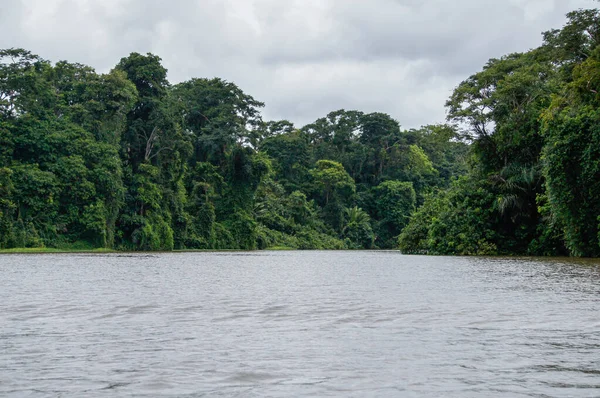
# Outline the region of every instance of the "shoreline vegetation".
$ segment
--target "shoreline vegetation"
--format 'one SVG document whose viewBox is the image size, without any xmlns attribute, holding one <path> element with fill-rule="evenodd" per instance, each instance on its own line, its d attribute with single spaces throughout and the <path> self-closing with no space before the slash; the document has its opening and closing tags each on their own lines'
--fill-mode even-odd
<svg viewBox="0 0 600 398">
<path fill-rule="evenodd" d="M 96 254 L 109 253 L 113 254 L 128 253 L 197 253 L 244 252 L 278 251 L 300 251 L 300 249 L 287 247 L 276 246 L 258 250 L 220 249 L 186 249 L 163 251 L 125 251 L 106 248 L 86 249 L 66 249 L 42 247 L 26 248 L 20 248 L 0 249 L 0 254 L 60 254 L 83 253 Z M 390 251 L 390 249 L 382 249 L 381 251 Z"/>
<path fill-rule="evenodd" d="M 172 85 L 159 56 L 135 53 L 121 59 L 109 73 L 99 74 L 90 66 L 64 61 L 53 63 L 23 49 L 0 50 L 0 253 L 25 253 L 165 251 L 399 249 L 406 254 L 465 255 L 556 256 L 600 257 L 600 12 L 596 9 L 569 12 L 565 26 L 543 33 L 540 48 L 493 58 L 458 86 L 447 101 L 448 122 L 406 130 L 387 113 L 339 109 L 301 128 L 286 120 L 266 121 L 260 113 L 264 105 L 233 83 L 220 79 L 195 78 Z"/>
<path fill-rule="evenodd" d="M 90 250 L 83 249 L 79 250 L 75 249 L 61 249 L 53 248 L 39 247 L 37 248 L 20 248 L 0 249 L 0 255 L 3 254 L 50 254 L 55 253 L 59 254 L 78 253 L 117 253 L 117 251 L 110 249 L 102 248 Z"/>
</svg>

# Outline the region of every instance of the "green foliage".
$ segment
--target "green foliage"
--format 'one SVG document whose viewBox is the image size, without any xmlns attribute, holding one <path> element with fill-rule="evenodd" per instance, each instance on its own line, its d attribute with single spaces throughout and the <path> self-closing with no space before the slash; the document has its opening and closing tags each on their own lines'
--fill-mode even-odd
<svg viewBox="0 0 600 398">
<path fill-rule="evenodd" d="M 485 185 L 467 178 L 462 178 L 454 183 L 449 191 L 428 196 L 424 204 L 412 217 L 409 224 L 402 232 L 398 240 L 400 249 L 406 253 L 450 254 L 467 255 L 489 255 L 498 253 L 495 226 L 498 214 L 493 209 L 494 198 Z"/>
<path fill-rule="evenodd" d="M 355 184 L 353 180 L 340 163 L 329 160 L 318 160 L 315 167 L 310 173 L 314 180 L 316 189 L 316 196 L 320 205 L 323 206 L 323 217 L 326 222 L 337 231 L 341 231 L 345 206 L 350 202 L 352 196 L 355 192 Z"/>
<path fill-rule="evenodd" d="M 314 179 L 318 188 L 321 193 L 325 205 L 329 204 L 329 199 L 334 200 L 344 201 L 355 192 L 355 185 L 353 180 L 340 163 L 328 160 L 320 160 L 316 163 L 316 167 L 310 173 Z"/>
<path fill-rule="evenodd" d="M 544 161 L 548 199 L 553 214 L 563 226 L 566 245 L 571 253 L 578 256 L 600 256 L 600 245 L 597 238 L 599 232 L 597 219 L 600 214 L 600 142 L 600 101 L 596 92 L 600 89 L 600 49 L 597 49 L 592 57 L 575 67 L 573 75 L 574 81 L 565 87 L 565 97 L 557 97 L 552 106 L 545 115 L 545 131 L 547 142 L 544 152 Z"/>
<path fill-rule="evenodd" d="M 443 214 L 448 209 L 449 205 L 446 195 L 441 193 L 426 195 L 423 205 L 412 215 L 408 224 L 402 231 L 398 238 L 398 247 L 403 253 L 410 254 L 434 254 L 430 240 L 429 232 L 433 222 L 438 216 Z"/>
<path fill-rule="evenodd" d="M 133 53 L 122 59 L 110 73 L 102 75 L 85 65 L 63 61 L 53 64 L 20 48 L 0 51 L 0 248 L 46 246 L 66 249 L 117 248 L 131 250 L 294 248 L 299 249 L 362 249 L 395 247 L 396 237 L 426 192 L 432 188 L 449 186 L 451 179 L 465 173 L 467 147 L 455 127 L 442 125 L 404 132 L 397 121 L 385 113 L 337 110 L 298 130 L 288 121 L 263 121 L 259 110 L 264 106 L 233 83 L 218 79 L 194 79 L 172 86 L 158 55 Z"/>
<path fill-rule="evenodd" d="M 274 169 L 282 185 L 291 191 L 301 189 L 303 183 L 307 181 L 308 172 L 311 157 L 309 140 L 305 134 L 298 130 L 294 130 L 276 135 L 269 136 L 262 141 L 259 148 L 272 158 Z"/>
<path fill-rule="evenodd" d="M 107 247 L 107 231 L 106 227 L 107 219 L 107 212 L 103 201 L 98 201 L 95 203 L 85 206 L 80 221 L 84 230 L 82 236 L 85 240 L 90 242 L 96 247 Z"/>
<path fill-rule="evenodd" d="M 563 86 L 560 95 L 555 96 L 551 104 L 543 114 L 545 145 L 542 159 L 546 178 L 546 188 L 549 207 L 554 218 L 563 229 L 565 244 L 571 254 L 577 256 L 600 256 L 599 230 L 597 220 L 600 213 L 600 131 L 600 98 L 598 94 L 600 87 L 600 14 L 599 10 L 581 10 L 568 14 L 569 22 L 561 31 L 551 31 L 546 34 L 546 50 L 554 53 L 560 61 L 561 71 L 567 82 Z"/>
<path fill-rule="evenodd" d="M 214 79 L 193 79 L 176 85 L 172 90 L 172 95 L 177 116 L 182 126 L 191 136 L 194 148 L 192 163 L 209 161 L 214 164 L 221 164 L 229 151 L 238 144 L 249 143 L 257 144 L 256 130 L 262 125 L 262 120 L 258 109 L 265 105 L 246 94 L 235 84 L 216 78 Z"/>
<path fill-rule="evenodd" d="M 0 168 L 0 249 L 6 248 L 14 244 L 15 237 L 14 236 L 14 228 L 11 220 L 13 219 L 16 206 L 12 199 L 14 188 L 12 177 L 13 171 L 8 168 Z"/>
<path fill-rule="evenodd" d="M 391 248 L 395 246 L 395 242 L 397 237 L 408 222 L 410 216 L 414 211 L 416 200 L 416 195 L 412 183 L 408 182 L 394 181 L 386 181 L 373 188 L 374 204 L 375 213 L 378 221 L 375 229 L 377 236 L 377 243 L 379 247 Z"/>
<path fill-rule="evenodd" d="M 141 227 L 134 231 L 132 238 L 133 243 L 136 244 L 138 249 L 149 251 L 166 251 L 173 250 L 174 246 L 173 231 L 167 221 L 162 216 L 152 213 L 146 218 L 145 218 Z"/>
<path fill-rule="evenodd" d="M 109 74 L 98 74 L 89 66 L 63 61 L 53 64 L 23 49 L 0 50 L 0 249 L 20 247 L 78 249 L 102 247 L 132 250 L 293 248 L 298 249 L 362 249 L 399 247 L 405 253 L 480 255 L 503 254 L 600 256 L 600 12 L 596 9 L 570 12 L 565 27 L 544 33 L 542 47 L 493 59 L 457 87 L 447 102 L 449 124 L 426 126 L 406 131 L 389 114 L 338 109 L 297 130 L 289 120 L 264 121 L 259 110 L 265 105 L 226 80 L 196 78 L 172 86 L 158 55 L 133 53 L 122 59 Z"/>
<path fill-rule="evenodd" d="M 219 249 L 230 249 L 253 250 L 257 248 L 257 224 L 253 217 L 247 212 L 241 209 L 236 209 L 235 211 L 224 223 L 225 228 L 232 234 L 232 240 L 227 245 L 216 247 Z"/>
<path fill-rule="evenodd" d="M 370 216 L 363 210 L 355 206 L 356 207 L 346 209 L 345 214 L 346 215 L 345 224 L 342 233 L 343 237 L 350 242 L 350 248 L 361 249 L 370 249 L 374 247 L 375 239 L 375 235 L 373 232 L 370 221 Z"/>
<path fill-rule="evenodd" d="M 133 53 L 122 59 L 110 73 L 102 75 L 85 65 L 63 61 L 53 64 L 23 49 L 0 50 L 0 248 L 46 246 L 68 248 L 116 247 L 133 250 L 294 248 L 298 249 L 393 248 L 397 243 L 404 252 L 442 254 L 564 254 L 595 256 L 600 255 L 600 129 L 600 67 L 598 10 L 581 10 L 570 13 L 565 27 L 545 33 L 541 48 L 492 60 L 458 86 L 447 103 L 450 123 L 406 131 L 387 113 L 336 110 L 298 130 L 288 121 L 263 121 L 259 110 L 264 105 L 230 82 L 219 79 L 192 79 L 171 87 L 158 55 Z"/>
<path fill-rule="evenodd" d="M 408 173 L 418 176 L 430 175 L 436 173 L 432 163 L 423 150 L 423 149 L 416 145 L 410 145 L 408 152 L 408 165 L 407 169 Z"/>
<path fill-rule="evenodd" d="M 403 251 L 442 254 L 510 254 L 600 256 L 598 221 L 600 213 L 600 110 L 600 48 L 600 12 L 596 10 L 580 10 L 569 13 L 566 27 L 545 33 L 543 46 L 523 54 L 513 54 L 489 61 L 480 72 L 473 75 L 459 85 L 447 103 L 450 120 L 469 126 L 468 134 L 473 141 L 473 156 L 468 178 L 462 178 L 445 191 L 429 196 L 399 237 L 399 245 Z"/>
</svg>

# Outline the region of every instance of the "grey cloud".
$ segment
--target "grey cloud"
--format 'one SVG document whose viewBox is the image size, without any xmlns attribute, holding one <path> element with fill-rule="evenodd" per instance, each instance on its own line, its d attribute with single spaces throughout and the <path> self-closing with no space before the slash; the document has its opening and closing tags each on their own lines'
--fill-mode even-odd
<svg viewBox="0 0 600 398">
<path fill-rule="evenodd" d="M 473 72 L 473 62 L 481 62 L 482 54 L 503 54 L 507 52 L 528 50 L 539 42 L 540 33 L 545 27 L 535 21 L 527 21 L 524 8 L 504 1 L 490 0 L 463 1 L 458 3 L 439 0 L 432 0 L 423 2 L 382 0 L 375 5 L 371 2 L 350 2 L 337 0 L 329 11 L 331 29 L 323 36 L 309 41 L 304 36 L 296 39 L 289 32 L 276 35 L 273 43 L 264 54 L 263 61 L 269 64 L 309 62 L 335 60 L 370 60 L 382 58 L 405 60 L 427 59 L 437 62 L 445 62 L 450 68 L 439 72 L 451 74 Z"/>
<path fill-rule="evenodd" d="M 22 31 L 21 23 L 24 17 L 25 11 L 23 6 L 20 2 L 16 2 L 9 7 L 5 6 L 0 8 L 0 25 L 2 28 L 1 43 L 14 43 L 18 42 Z M 13 46 L 7 45 L 3 47 L 15 47 Z"/>
<path fill-rule="evenodd" d="M 489 58 L 535 47 L 541 43 L 540 32 L 564 24 L 564 13 L 577 8 L 598 6 L 591 0 L 374 0 L 367 1 L 334 0 L 146 0 L 23 0 L 6 2 L 0 10 L 3 34 L 0 38 L 0 48 L 24 47 L 48 59 L 87 63 L 104 73 L 130 52 L 152 52 L 162 57 L 172 83 L 195 77 L 220 77 L 236 83 L 245 91 L 267 104 L 264 112 L 265 118 L 288 119 L 300 126 L 339 108 L 388 112 L 407 128 L 444 120 L 444 101 L 460 81 L 479 70 Z"/>
</svg>

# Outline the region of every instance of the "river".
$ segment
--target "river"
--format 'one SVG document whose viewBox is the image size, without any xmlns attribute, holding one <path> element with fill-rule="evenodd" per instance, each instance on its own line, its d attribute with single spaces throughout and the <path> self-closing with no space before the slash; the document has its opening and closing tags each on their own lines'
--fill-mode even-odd
<svg viewBox="0 0 600 398">
<path fill-rule="evenodd" d="M 404 256 L 397 252 L 232 252 L 220 253 L 0 255 L 0 396 L 5 397 L 264 397 L 338 396 L 351 397 L 600 397 L 600 260 Z"/>
</svg>

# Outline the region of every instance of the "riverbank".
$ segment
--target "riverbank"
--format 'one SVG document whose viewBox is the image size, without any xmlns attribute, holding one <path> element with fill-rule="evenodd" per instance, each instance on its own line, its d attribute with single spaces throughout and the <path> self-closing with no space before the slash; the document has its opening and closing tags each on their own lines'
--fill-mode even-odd
<svg viewBox="0 0 600 398">
<path fill-rule="evenodd" d="M 0 254 L 50 254 L 54 253 L 58 254 L 81 253 L 128 253 L 132 251 L 127 251 L 103 248 L 91 249 L 71 249 L 49 248 L 43 247 L 45 248 L 22 248 L 0 249 Z M 185 250 L 178 250 L 168 251 L 173 253 L 184 252 L 228 252 L 241 251 L 234 249 L 224 249 L 220 250 L 212 249 L 187 249 Z M 263 250 L 275 251 L 297 250 L 297 249 L 286 247 L 271 247 Z M 155 252 L 159 253 L 160 251 Z"/>
<path fill-rule="evenodd" d="M 117 252 L 116 250 L 103 248 L 93 249 L 69 249 L 49 248 L 43 247 L 45 248 L 18 248 L 4 249 L 0 249 L 0 254 L 26 254 L 33 253 L 31 254 L 46 253 L 108 253 Z"/>
</svg>

